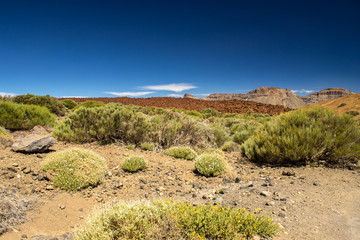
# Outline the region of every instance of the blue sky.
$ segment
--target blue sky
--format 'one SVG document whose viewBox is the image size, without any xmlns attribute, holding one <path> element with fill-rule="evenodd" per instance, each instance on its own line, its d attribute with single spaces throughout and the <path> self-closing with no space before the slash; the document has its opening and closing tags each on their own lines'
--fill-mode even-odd
<svg viewBox="0 0 360 240">
<path fill-rule="evenodd" d="M 360 93 L 360 4 L 359 0 L 319 1 L 315 0 L 273 1 L 265 0 L 243 1 L 183 0 L 179 1 L 135 0 L 128 1 L 26 0 L 0 1 L 0 94 L 24 94 L 29 93 L 41 95 L 49 94 L 56 97 L 69 96 L 107 97 L 126 95 L 135 97 L 180 96 L 187 92 L 201 97 L 210 93 L 244 93 L 262 86 L 288 88 L 302 95 L 330 87 L 341 87 Z"/>
</svg>

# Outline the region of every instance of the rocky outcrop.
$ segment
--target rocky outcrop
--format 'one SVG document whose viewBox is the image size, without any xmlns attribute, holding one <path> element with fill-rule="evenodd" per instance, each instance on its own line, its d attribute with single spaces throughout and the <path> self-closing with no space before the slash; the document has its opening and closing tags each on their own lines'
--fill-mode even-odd
<svg viewBox="0 0 360 240">
<path fill-rule="evenodd" d="M 200 99 L 200 98 L 190 94 L 186 93 L 185 93 L 183 97 L 183 98 L 196 99 Z"/>
<path fill-rule="evenodd" d="M 205 100 L 211 100 L 215 101 L 226 100 L 235 100 L 235 99 L 275 105 L 280 105 L 285 107 L 294 109 L 306 106 L 307 105 L 327 100 L 354 94 L 354 93 L 348 90 L 340 88 L 330 88 L 311 94 L 307 96 L 301 96 L 294 94 L 291 90 L 287 89 L 283 89 L 274 87 L 260 87 L 245 94 L 235 93 L 236 94 L 218 93 L 214 93 L 202 99 Z M 190 98 L 191 94 L 185 94 L 183 98 Z"/>
<path fill-rule="evenodd" d="M 57 140 L 49 135 L 45 135 L 31 134 L 28 136 L 16 139 L 14 143 L 11 147 L 11 150 L 16 152 L 29 153 L 38 153 L 47 151 L 51 146 L 55 144 L 56 141 Z"/>
<path fill-rule="evenodd" d="M 328 100 L 346 96 L 354 94 L 354 92 L 341 88 L 328 88 L 301 98 L 303 99 L 303 100 L 307 105 L 316 103 Z"/>
</svg>

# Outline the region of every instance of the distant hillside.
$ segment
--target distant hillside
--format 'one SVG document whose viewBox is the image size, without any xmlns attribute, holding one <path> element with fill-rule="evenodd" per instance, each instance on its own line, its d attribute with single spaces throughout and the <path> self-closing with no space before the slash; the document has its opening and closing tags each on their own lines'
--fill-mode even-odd
<svg viewBox="0 0 360 240">
<path fill-rule="evenodd" d="M 333 110 L 338 114 L 343 114 L 350 111 L 355 111 L 360 113 L 360 93 L 356 93 L 358 94 L 354 94 L 334 99 L 332 99 L 321 102 L 306 106 L 305 108 L 307 108 L 319 106 L 326 108 L 332 109 Z M 356 116 L 355 115 L 355 119 L 360 119 L 360 114 Z"/>
<path fill-rule="evenodd" d="M 306 106 L 307 105 L 327 100 L 354 94 L 354 93 L 348 90 L 340 88 L 330 88 L 305 96 L 305 97 L 294 94 L 291 90 L 272 87 L 261 87 L 256 89 L 245 94 L 231 94 L 217 93 L 211 94 L 202 100 L 232 100 L 236 99 L 240 100 L 251 101 L 262 103 L 275 105 L 279 105 L 290 108 L 294 109 Z M 185 94 L 183 98 L 193 98 L 193 96 L 189 94 Z"/>
</svg>

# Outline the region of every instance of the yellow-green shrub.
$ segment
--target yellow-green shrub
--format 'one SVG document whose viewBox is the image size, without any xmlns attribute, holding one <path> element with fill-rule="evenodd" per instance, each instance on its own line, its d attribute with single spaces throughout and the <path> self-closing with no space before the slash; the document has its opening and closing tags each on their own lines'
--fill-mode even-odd
<svg viewBox="0 0 360 240">
<path fill-rule="evenodd" d="M 195 159 L 197 155 L 195 151 L 189 147 L 183 146 L 180 146 L 176 147 L 172 147 L 168 149 L 167 148 L 164 152 L 165 155 L 171 156 L 176 158 L 180 158 L 188 160 L 193 160 Z"/>
<path fill-rule="evenodd" d="M 73 109 L 77 109 L 81 107 L 88 108 L 92 108 L 105 106 L 105 103 L 98 101 L 87 101 L 80 103 Z"/>
<path fill-rule="evenodd" d="M 26 94 L 28 95 L 18 95 L 12 98 L 12 101 L 16 103 L 20 103 L 24 104 L 42 106 L 47 108 L 50 112 L 61 116 L 65 115 L 66 109 L 62 102 L 60 101 L 56 98 L 49 95 L 44 96 L 40 96 L 31 94 Z"/>
<path fill-rule="evenodd" d="M 218 154 L 203 154 L 196 158 L 195 165 L 196 170 L 202 175 L 209 177 L 213 176 L 217 176 L 224 172 L 226 169 L 226 163 L 223 156 Z"/>
<path fill-rule="evenodd" d="M 56 116 L 50 113 L 50 111 L 45 107 L 30 105 L 19 104 L 10 102 L 0 102 L 0 125 L 7 129 L 14 130 L 31 129 L 36 125 L 40 125 L 44 126 L 46 125 L 53 126 L 56 120 Z"/>
<path fill-rule="evenodd" d="M 64 105 L 66 108 L 71 109 L 75 108 L 77 105 L 77 104 L 74 100 L 70 99 L 63 99 L 65 100 L 61 100 L 61 101 Z"/>
<path fill-rule="evenodd" d="M 234 209 L 221 206 L 199 205 L 194 206 L 184 203 L 157 201 L 152 202 L 137 202 L 132 204 L 120 202 L 102 209 L 93 216 L 81 230 L 76 233 L 75 240 L 93 240 L 101 239 L 105 240 L 120 239 L 228 239 L 251 239 L 251 237 L 257 235 L 263 238 L 269 238 L 275 235 L 279 231 L 279 227 L 268 217 L 257 214 L 253 214 L 244 209 Z"/>
<path fill-rule="evenodd" d="M 77 148 L 73 148 L 65 150 L 59 152 L 53 153 L 46 158 L 42 163 L 42 168 L 46 171 L 51 170 L 55 171 L 56 174 L 53 180 L 53 184 L 58 187 L 62 189 L 68 190 L 75 191 L 79 190 L 88 186 L 96 186 L 102 181 L 105 176 L 107 168 L 104 158 L 97 154 L 89 150 Z"/>
<path fill-rule="evenodd" d="M 13 142 L 13 138 L 11 134 L 5 129 L 2 127 L 0 127 L 0 149 L 3 148 L 11 146 Z"/>
<path fill-rule="evenodd" d="M 153 144 L 148 142 L 145 142 L 141 144 L 140 147 L 142 150 L 151 151 L 155 150 L 154 149 L 154 145 Z"/>
<path fill-rule="evenodd" d="M 331 110 L 320 108 L 313 108 L 309 109 L 302 109 L 286 113 L 273 119 L 255 132 L 242 146 L 242 153 L 251 160 L 262 163 L 281 164 L 302 164 L 316 162 L 320 160 L 324 160 L 328 163 L 339 163 L 343 161 L 358 161 L 360 154 L 360 128 L 350 116 L 345 114 L 341 116 L 337 115 Z"/>
<path fill-rule="evenodd" d="M 143 157 L 141 156 L 133 156 L 126 158 L 123 163 L 122 168 L 127 171 L 132 172 L 134 172 L 145 169 L 147 165 L 147 164 Z"/>
<path fill-rule="evenodd" d="M 232 141 L 228 141 L 226 142 L 221 146 L 221 150 L 227 152 L 232 152 L 234 150 L 234 146 L 236 147 L 237 144 Z"/>
</svg>

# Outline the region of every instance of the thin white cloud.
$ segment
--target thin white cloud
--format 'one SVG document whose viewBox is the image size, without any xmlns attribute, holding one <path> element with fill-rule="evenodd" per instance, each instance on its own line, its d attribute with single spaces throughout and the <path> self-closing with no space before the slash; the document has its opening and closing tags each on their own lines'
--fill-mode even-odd
<svg viewBox="0 0 360 240">
<path fill-rule="evenodd" d="M 87 96 L 63 96 L 60 98 L 90 98 Z"/>
<path fill-rule="evenodd" d="M 13 93 L 1 92 L 0 91 L 0 96 L 14 96 L 17 94 Z"/>
<path fill-rule="evenodd" d="M 147 92 L 105 92 L 105 93 L 121 97 L 126 96 L 130 96 L 134 97 L 147 95 L 149 94 L 156 93 L 154 92 L 149 91 Z"/>
<path fill-rule="evenodd" d="M 192 89 L 197 88 L 197 87 L 191 84 L 185 83 L 174 83 L 170 84 L 160 85 L 155 85 L 145 86 L 141 87 L 141 89 L 154 90 L 161 90 L 177 92 L 183 92 L 181 91 Z"/>
<path fill-rule="evenodd" d="M 298 90 L 290 90 L 294 93 L 304 93 L 309 94 L 315 92 L 314 90 L 309 90 L 302 89 Z"/>
<path fill-rule="evenodd" d="M 169 94 L 166 96 L 173 97 L 183 97 L 183 95 L 181 94 Z"/>
</svg>

